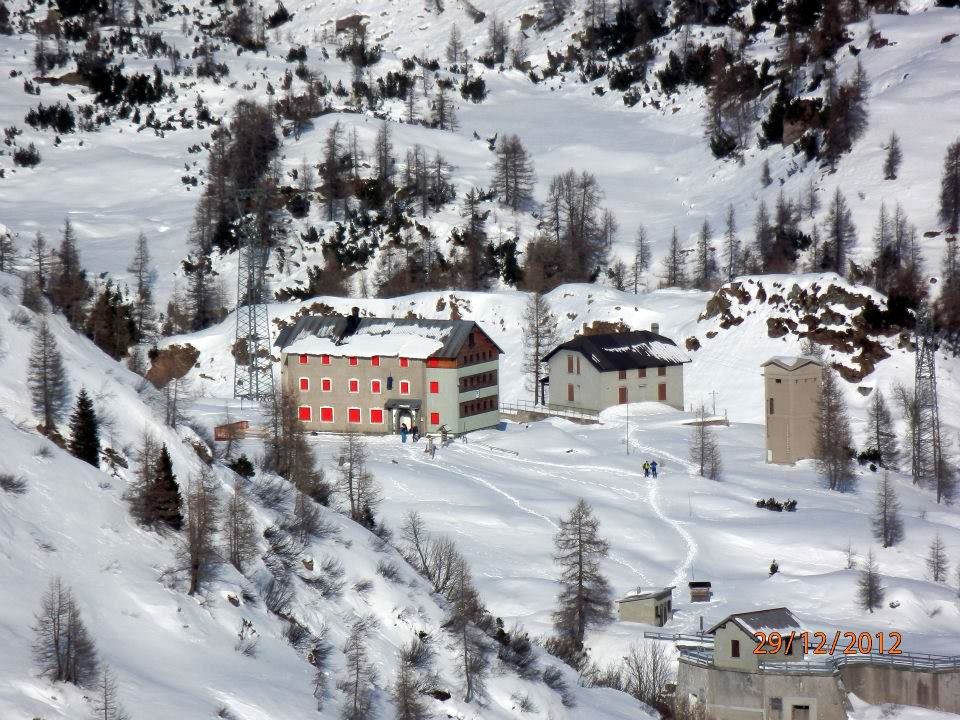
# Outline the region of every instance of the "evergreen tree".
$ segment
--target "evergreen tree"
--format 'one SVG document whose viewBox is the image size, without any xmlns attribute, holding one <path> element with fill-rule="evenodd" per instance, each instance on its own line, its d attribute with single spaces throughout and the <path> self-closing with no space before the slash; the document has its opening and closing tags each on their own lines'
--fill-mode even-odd
<svg viewBox="0 0 960 720">
<path fill-rule="evenodd" d="M 338 203 L 342 200 L 345 204 L 347 195 L 346 183 L 342 161 L 344 153 L 343 136 L 343 128 L 338 120 L 329 129 L 324 140 L 324 146 L 323 161 L 321 167 L 321 181 L 327 220 L 333 220 L 337 219 Z"/>
<path fill-rule="evenodd" d="M 893 131 L 888 140 L 883 168 L 884 178 L 888 180 L 892 180 L 896 179 L 902 160 L 902 152 L 898 135 Z"/>
<path fill-rule="evenodd" d="M 813 219 L 820 208 L 820 201 L 818 196 L 816 187 L 812 178 L 808 183 L 803 200 L 804 209 L 810 219 Z"/>
<path fill-rule="evenodd" d="M 650 244 L 646 229 L 643 225 L 639 225 L 636 232 L 633 257 L 630 269 L 630 279 L 632 283 L 634 294 L 638 294 L 641 283 L 643 279 L 643 274 L 650 268 L 652 256 Z"/>
<path fill-rule="evenodd" d="M 384 120 L 377 134 L 374 147 L 374 157 L 376 178 L 380 186 L 381 192 L 385 198 L 393 186 L 393 179 L 396 169 L 396 161 L 389 123 Z"/>
<path fill-rule="evenodd" d="M 713 249 L 711 245 L 712 237 L 712 230 L 709 223 L 705 218 L 698 235 L 695 253 L 694 286 L 701 290 L 708 290 L 714 288 L 716 276 L 716 264 Z"/>
<path fill-rule="evenodd" d="M 532 390 L 534 404 L 540 404 L 540 379 L 547 376 L 546 367 L 542 358 L 560 342 L 556 316 L 551 310 L 548 300 L 540 292 L 533 292 L 524 308 L 523 321 L 523 346 L 524 350 L 523 369 L 528 379 L 528 389 Z"/>
<path fill-rule="evenodd" d="M 843 275 L 846 269 L 848 250 L 856 243 L 856 229 L 853 223 L 851 211 L 842 192 L 837 188 L 830 204 L 825 222 L 825 254 L 829 261 L 829 267 L 838 274 Z"/>
<path fill-rule="evenodd" d="M 567 642 L 574 654 L 582 650 L 584 637 L 588 628 L 611 620 L 611 589 L 600 568 L 601 561 L 608 556 L 609 544 L 599 536 L 599 522 L 593 514 L 592 509 L 585 500 L 580 499 L 566 518 L 560 519 L 558 531 L 554 538 L 555 548 L 554 560 L 560 567 L 560 592 L 556 609 L 553 614 L 554 626 L 562 641 Z"/>
<path fill-rule="evenodd" d="M 761 174 L 761 184 L 763 188 L 769 187 L 772 183 L 771 171 L 770 170 L 769 160 L 765 159 L 762 165 Z"/>
<path fill-rule="evenodd" d="M 733 204 L 729 204 L 727 210 L 724 236 L 725 258 L 725 264 L 724 273 L 727 282 L 732 282 L 742 271 L 741 263 L 742 257 L 742 253 L 739 239 L 737 235 L 736 220 L 735 212 Z"/>
<path fill-rule="evenodd" d="M 451 28 L 448 38 L 448 42 L 445 49 L 445 56 L 448 62 L 455 66 L 459 65 L 461 61 L 466 59 L 467 53 L 463 42 L 461 33 L 458 26 L 455 23 Z"/>
<path fill-rule="evenodd" d="M 68 217 L 65 222 L 60 247 L 56 255 L 57 262 L 55 271 L 52 276 L 49 291 L 49 297 L 55 308 L 63 313 L 74 328 L 80 327 L 84 321 L 86 301 L 92 296 L 92 290 L 86 278 L 86 272 L 81 266 L 75 233 Z"/>
<path fill-rule="evenodd" d="M 78 458 L 94 466 L 99 467 L 100 444 L 99 433 L 99 421 L 92 402 L 86 392 L 82 387 L 77 397 L 75 408 L 69 422 L 71 437 L 68 444 L 68 451 Z"/>
<path fill-rule="evenodd" d="M 137 239 L 134 257 L 127 269 L 132 275 L 134 288 L 133 319 L 136 330 L 136 336 L 138 340 L 153 334 L 155 318 L 152 289 L 156 274 L 156 270 L 152 265 L 146 236 L 141 232 Z"/>
<path fill-rule="evenodd" d="M 46 294 L 52 263 L 51 254 L 44 237 L 40 232 L 37 232 L 30 246 L 30 261 L 33 268 L 33 274 L 37 288 L 42 294 Z"/>
<path fill-rule="evenodd" d="M 867 427 L 868 431 L 867 450 L 875 453 L 880 466 L 887 469 L 895 469 L 900 455 L 897 440 L 897 435 L 888 405 L 881 391 L 878 387 L 874 392 L 868 411 Z"/>
<path fill-rule="evenodd" d="M 949 562 L 946 553 L 946 549 L 941 535 L 937 532 L 929 548 L 929 553 L 926 562 L 929 573 L 932 580 L 939 583 L 946 582 L 949 568 Z"/>
<path fill-rule="evenodd" d="M 145 510 L 145 521 L 149 524 L 163 523 L 175 530 L 180 530 L 183 524 L 182 507 L 182 500 L 176 478 L 173 472 L 172 462 L 165 444 L 160 449 L 154 468 Z"/>
<path fill-rule="evenodd" d="M 939 217 L 941 221 L 946 224 L 948 231 L 954 233 L 960 230 L 960 138 L 947 148 L 944 160 L 944 169 L 941 184 Z"/>
<path fill-rule="evenodd" d="M 34 412 L 42 418 L 45 430 L 51 431 L 55 430 L 57 420 L 61 417 L 69 402 L 69 390 L 61 355 L 54 336 L 46 319 L 42 318 L 39 323 L 31 349 L 27 382 L 30 389 Z"/>
<path fill-rule="evenodd" d="M 765 203 L 761 199 L 754 221 L 754 255 L 757 272 L 768 272 L 773 252 L 773 229 L 770 223 L 769 213 Z"/>
<path fill-rule="evenodd" d="M 9 231 L 0 230 L 0 272 L 12 273 L 17 259 L 16 245 Z"/>
<path fill-rule="evenodd" d="M 136 307 L 126 302 L 119 290 L 113 288 L 112 282 L 108 280 L 89 313 L 85 325 L 85 334 L 102 350 L 118 361 L 127 355 L 129 346 L 139 340 L 135 318 Z"/>
<path fill-rule="evenodd" d="M 663 271 L 661 283 L 662 287 L 676 287 L 683 288 L 687 286 L 686 269 L 686 263 L 684 251 L 681 247 L 676 227 L 674 227 L 668 249 L 662 263 Z"/>
<path fill-rule="evenodd" d="M 847 408 L 838 374 L 828 366 L 823 372 L 821 392 L 816 411 L 816 434 L 815 438 L 817 467 L 830 489 L 843 492 L 851 488 L 854 480 L 854 462 L 851 450 L 852 439 Z"/>
<path fill-rule="evenodd" d="M 878 487 L 872 526 L 874 537 L 881 542 L 884 548 L 898 544 L 904 537 L 903 523 L 900 514 L 900 505 L 893 485 L 888 474 L 885 473 Z"/>
<path fill-rule="evenodd" d="M 432 104 L 432 110 L 431 123 L 433 127 L 443 130 L 456 130 L 459 126 L 453 101 L 445 85 L 441 83 L 437 83 L 436 92 Z"/>
<path fill-rule="evenodd" d="M 880 573 L 871 548 L 867 555 L 866 561 L 860 572 L 858 583 L 858 601 L 861 608 L 868 611 L 872 614 L 876 608 L 881 607 L 885 593 L 881 583 Z"/>
</svg>

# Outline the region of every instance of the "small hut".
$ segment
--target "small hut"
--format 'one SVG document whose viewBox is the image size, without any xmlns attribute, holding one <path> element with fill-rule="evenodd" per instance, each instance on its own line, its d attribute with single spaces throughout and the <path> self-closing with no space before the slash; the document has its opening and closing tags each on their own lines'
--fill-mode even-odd
<svg viewBox="0 0 960 720">
<path fill-rule="evenodd" d="M 690 602 L 710 602 L 712 598 L 712 583 L 709 581 L 690 581 L 688 585 L 690 597 Z"/>
<path fill-rule="evenodd" d="M 674 586 L 664 588 L 646 589 L 638 588 L 617 601 L 618 609 L 618 620 L 643 623 L 662 626 L 672 617 L 672 593 Z"/>
</svg>

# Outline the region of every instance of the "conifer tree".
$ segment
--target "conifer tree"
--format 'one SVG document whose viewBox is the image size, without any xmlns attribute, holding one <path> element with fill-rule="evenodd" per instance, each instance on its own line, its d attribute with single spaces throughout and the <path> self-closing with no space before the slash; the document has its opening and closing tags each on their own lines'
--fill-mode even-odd
<svg viewBox="0 0 960 720">
<path fill-rule="evenodd" d="M 69 422 L 71 436 L 68 445 L 68 450 L 76 457 L 94 466 L 99 467 L 100 442 L 99 437 L 99 421 L 92 402 L 86 392 L 82 387 L 77 397 L 75 408 Z"/>
<path fill-rule="evenodd" d="M 687 283 L 686 270 L 686 262 L 683 249 L 681 247 L 676 227 L 674 227 L 670 242 L 668 246 L 667 252 L 663 260 L 663 271 L 661 283 L 663 287 L 677 287 L 681 288 L 686 287 Z"/>
<path fill-rule="evenodd" d="M 874 537 L 882 543 L 882 547 L 886 548 L 897 544 L 905 538 L 903 524 L 900 514 L 900 505 L 893 484 L 886 472 L 878 486 L 872 526 Z"/>
<path fill-rule="evenodd" d="M 343 676 L 336 686 L 345 694 L 341 714 L 342 720 L 368 720 L 371 716 L 373 696 L 372 687 L 376 677 L 375 669 L 370 661 L 367 645 L 369 638 L 369 625 L 366 620 L 361 619 L 354 622 L 349 635 L 343 647 L 346 663 Z"/>
<path fill-rule="evenodd" d="M 724 237 L 725 259 L 724 274 L 727 282 L 732 282 L 734 278 L 742 272 L 741 262 L 742 256 L 742 252 L 737 234 L 735 210 L 732 202 L 728 207 L 726 217 Z"/>
<path fill-rule="evenodd" d="M 374 158 L 376 177 L 382 192 L 385 198 L 393 186 L 393 179 L 396 169 L 396 161 L 389 123 L 385 119 L 378 131 L 374 146 Z M 410 92 L 414 92 L 411 87 Z"/>
<path fill-rule="evenodd" d="M 7 231 L 0 231 L 0 272 L 13 272 L 14 265 L 17 259 L 16 247 L 12 235 Z"/>
<path fill-rule="evenodd" d="M 129 720 L 129 716 L 119 702 L 115 674 L 105 665 L 97 677 L 93 705 L 94 716 L 96 720 Z"/>
<path fill-rule="evenodd" d="M 689 446 L 690 459 L 698 468 L 699 475 L 714 480 L 721 480 L 722 462 L 719 444 L 712 429 L 707 423 L 707 415 L 705 409 L 702 405 L 698 412 L 697 422 L 692 425 Z"/>
<path fill-rule="evenodd" d="M 258 536 L 256 522 L 241 481 L 237 480 L 234 484 L 233 493 L 228 502 L 224 519 L 223 534 L 226 539 L 227 560 L 240 572 L 244 572 L 248 563 L 256 557 Z"/>
<path fill-rule="evenodd" d="M 960 228 L 960 138 L 948 147 L 945 156 L 943 174 L 941 184 L 939 217 L 941 222 L 945 223 L 949 232 L 957 232 Z"/>
<path fill-rule="evenodd" d="M 817 467 L 830 489 L 843 492 L 851 488 L 854 480 L 854 462 L 851 451 L 852 438 L 847 408 L 838 374 L 828 366 L 823 372 L 820 397 L 816 409 L 816 434 L 815 438 Z"/>
<path fill-rule="evenodd" d="M 139 339 L 152 335 L 154 330 L 155 314 L 152 289 L 156 274 L 156 270 L 152 265 L 146 236 L 141 232 L 137 239 L 134 257 L 127 269 L 131 274 L 133 279 L 134 299 L 133 319 L 136 329 L 136 337 Z"/>
<path fill-rule="evenodd" d="M 949 562 L 947 557 L 945 545 L 940 534 L 937 532 L 929 548 L 929 552 L 926 562 L 931 579 L 935 582 L 941 583 L 946 581 L 949 568 Z"/>
<path fill-rule="evenodd" d="M 42 418 L 44 428 L 48 431 L 55 430 L 57 420 L 61 417 L 69 402 L 69 390 L 61 355 L 54 336 L 45 318 L 41 318 L 32 344 L 27 382 L 31 393 L 34 412 Z"/>
<path fill-rule="evenodd" d="M 769 213 L 765 202 L 761 199 L 754 221 L 754 257 L 757 271 L 766 272 L 770 263 L 773 251 L 773 229 L 770 223 Z"/>
<path fill-rule="evenodd" d="M 697 289 L 708 290 L 713 287 L 716 275 L 716 263 L 711 245 L 712 237 L 712 231 L 709 221 L 705 219 L 698 234 L 695 254 L 694 285 Z"/>
<path fill-rule="evenodd" d="M 211 472 L 208 468 L 204 467 L 199 477 L 192 482 L 187 495 L 184 539 L 178 553 L 179 558 L 188 572 L 189 582 L 188 594 L 195 594 L 209 574 L 212 567 L 219 559 L 214 542 L 218 512 L 218 502 Z"/>
<path fill-rule="evenodd" d="M 561 589 L 553 616 L 554 626 L 561 640 L 567 643 L 572 653 L 578 653 L 582 648 L 587 629 L 592 626 L 608 622 L 612 619 L 610 586 L 601 572 L 601 561 L 608 556 L 609 544 L 599 536 L 599 522 L 586 500 L 580 499 L 567 517 L 559 520 L 559 528 L 554 538 L 555 548 L 554 561 L 561 568 L 559 581 Z"/>
<path fill-rule="evenodd" d="M 860 572 L 858 583 L 858 601 L 861 608 L 868 611 L 872 614 L 876 608 L 881 607 L 885 593 L 881 583 L 880 573 L 872 549 L 870 549 L 863 567 Z"/>
<path fill-rule="evenodd" d="M 431 120 L 432 126 L 444 130 L 456 130 L 459 125 L 453 100 L 444 84 L 438 83 L 436 88 L 436 92 L 432 104 L 432 113 Z"/>
<path fill-rule="evenodd" d="M 455 637 L 454 648 L 458 658 L 459 671 L 464 683 L 464 702 L 482 701 L 486 694 L 487 656 L 486 638 L 477 626 L 487 614 L 466 563 L 461 557 L 456 567 L 454 575 L 447 593 L 450 609 L 444 627 Z"/>
<path fill-rule="evenodd" d="M 770 170 L 769 160 L 765 159 L 762 165 L 761 174 L 761 184 L 763 188 L 769 187 L 772 183 L 771 171 Z"/>
<path fill-rule="evenodd" d="M 888 140 L 883 169 L 885 179 L 890 180 L 896 179 L 902 160 L 902 152 L 898 135 L 893 131 Z"/>
<path fill-rule="evenodd" d="M 497 156 L 494 168 L 493 188 L 502 202 L 515 211 L 531 200 L 535 176 L 533 163 L 517 135 L 504 135 L 500 140 L 497 147 Z"/>
<path fill-rule="evenodd" d="M 95 645 L 81 617 L 80 610 L 72 591 L 56 576 L 51 581 L 41 600 L 40 610 L 35 614 L 33 655 L 43 674 L 54 681 L 71 683 L 83 687 L 89 687 L 95 680 L 99 666 Z"/>
<path fill-rule="evenodd" d="M 455 66 L 459 65 L 462 60 L 466 58 L 466 52 L 459 27 L 455 23 L 451 28 L 448 38 L 448 42 L 445 49 L 445 56 L 448 62 Z"/>
<path fill-rule="evenodd" d="M 64 225 L 61 244 L 56 254 L 57 261 L 55 271 L 52 275 L 49 292 L 49 297 L 55 308 L 63 313 L 73 327 L 78 328 L 83 324 L 86 302 L 92 295 L 92 290 L 86 278 L 86 272 L 81 266 L 75 233 L 68 217 Z"/>
<path fill-rule="evenodd" d="M 634 294 L 638 294 L 643 275 L 650 268 L 652 257 L 652 253 L 649 238 L 646 229 L 643 225 L 639 225 L 635 237 L 633 258 L 630 269 L 630 279 L 632 283 Z"/>
<path fill-rule="evenodd" d="M 176 477 L 173 472 L 172 462 L 165 444 L 160 449 L 153 471 L 151 484 L 148 495 L 145 520 L 149 524 L 162 523 L 175 530 L 180 530 L 183 524 L 182 507 L 182 499 Z"/>
<path fill-rule="evenodd" d="M 831 202 L 824 225 L 825 237 L 825 253 L 829 260 L 829 268 L 841 275 L 845 274 L 847 263 L 847 251 L 856 243 L 856 230 L 852 218 L 852 213 L 842 192 L 837 187 Z"/>
<path fill-rule="evenodd" d="M 895 469 L 899 458 L 899 450 L 897 440 L 897 434 L 894 427 L 893 420 L 889 407 L 881 391 L 877 387 L 868 409 L 868 430 L 867 449 L 876 453 L 881 467 L 889 469 Z"/>
<path fill-rule="evenodd" d="M 38 231 L 32 241 L 30 247 L 30 260 L 33 270 L 33 275 L 37 289 L 43 294 L 47 293 L 52 261 L 51 254 L 44 236 Z"/>
<path fill-rule="evenodd" d="M 528 384 L 533 393 L 534 404 L 540 404 L 540 379 L 547 374 L 543 358 L 560 342 L 556 316 L 552 312 L 548 301 L 540 292 L 533 292 L 524 309 L 523 341 L 524 353 L 523 368 L 528 379 Z"/>
</svg>

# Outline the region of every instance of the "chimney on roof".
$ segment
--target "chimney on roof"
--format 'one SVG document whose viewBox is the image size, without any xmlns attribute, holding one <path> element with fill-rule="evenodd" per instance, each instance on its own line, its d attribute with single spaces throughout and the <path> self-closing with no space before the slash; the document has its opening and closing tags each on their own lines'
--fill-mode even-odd
<svg viewBox="0 0 960 720">
<path fill-rule="evenodd" d="M 342 344 L 344 338 L 351 336 L 356 332 L 360 324 L 359 307 L 354 306 L 351 310 L 351 314 L 347 317 L 345 327 L 336 344 Z"/>
<path fill-rule="evenodd" d="M 359 318 L 359 307 L 355 306 L 351 308 L 351 316 L 354 318 Z"/>
<path fill-rule="evenodd" d="M 655 334 L 659 334 L 660 328 L 660 327 L 659 323 L 651 323 L 651 332 Z"/>
</svg>

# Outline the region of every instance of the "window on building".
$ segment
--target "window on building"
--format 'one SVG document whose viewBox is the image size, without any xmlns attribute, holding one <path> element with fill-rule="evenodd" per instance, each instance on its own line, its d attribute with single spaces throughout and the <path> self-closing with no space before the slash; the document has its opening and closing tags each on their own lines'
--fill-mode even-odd
<svg viewBox="0 0 960 720">
<path fill-rule="evenodd" d="M 429 390 L 430 394 L 439 394 L 439 382 L 434 380 L 429 382 Z"/>
<path fill-rule="evenodd" d="M 400 367 L 405 368 L 409 367 L 409 358 L 404 357 L 400 357 L 399 360 Z"/>
<path fill-rule="evenodd" d="M 627 379 L 626 378 L 626 371 L 625 369 L 623 370 L 619 370 L 618 373 L 618 379 L 623 380 Z"/>
<path fill-rule="evenodd" d="M 329 365 L 330 363 L 330 355 L 325 354 L 321 356 L 321 364 L 324 365 Z"/>
<path fill-rule="evenodd" d="M 359 380 L 354 378 L 348 380 L 348 391 L 351 393 L 359 393 Z"/>
<path fill-rule="evenodd" d="M 321 422 L 326 423 L 334 423 L 334 409 L 331 407 L 321 407 L 320 412 L 320 418 Z"/>
<path fill-rule="evenodd" d="M 409 381 L 405 380 L 401 380 L 399 384 L 399 390 L 401 395 L 410 395 L 410 385 Z"/>
<path fill-rule="evenodd" d="M 567 384 L 567 402 L 574 402 L 575 393 L 573 384 Z"/>
<path fill-rule="evenodd" d="M 667 372 L 666 373 L 667 369 L 665 366 L 660 366 L 662 367 L 658 367 L 658 376 L 666 376 Z"/>
<path fill-rule="evenodd" d="M 439 359 L 437 358 L 428 358 L 427 362 L 427 366 L 431 368 L 435 368 L 439 366 Z"/>
<path fill-rule="evenodd" d="M 646 368 L 639 368 L 638 371 L 638 378 L 642 379 L 646 378 Z"/>
<path fill-rule="evenodd" d="M 300 354 L 298 357 L 298 361 L 300 365 L 304 365 L 308 364 L 309 359 L 307 354 Z"/>
<path fill-rule="evenodd" d="M 309 406 L 299 406 L 298 411 L 298 420 L 308 422 L 312 420 L 312 408 Z"/>
<path fill-rule="evenodd" d="M 330 377 L 321 378 L 321 392 L 331 392 L 332 388 L 332 381 Z"/>
<path fill-rule="evenodd" d="M 375 408 L 370 410 L 370 424 L 383 424 L 384 420 L 384 413 L 383 409 Z"/>
<path fill-rule="evenodd" d="M 353 424 L 361 424 L 361 409 L 357 407 L 348 408 L 348 423 Z"/>
<path fill-rule="evenodd" d="M 372 356 L 371 359 L 371 366 L 378 367 L 380 366 L 380 357 L 378 356 Z"/>
<path fill-rule="evenodd" d="M 358 359 L 359 358 L 352 356 L 348 358 L 348 364 L 351 366 L 357 366 L 358 364 Z"/>
<path fill-rule="evenodd" d="M 299 391 L 309 391 L 310 387 L 309 378 L 301 377 L 299 380 Z"/>
<path fill-rule="evenodd" d="M 431 425 L 440 425 L 440 412 L 431 412 L 429 417 L 429 421 Z"/>
<path fill-rule="evenodd" d="M 782 380 L 780 378 L 776 378 L 775 380 L 775 384 L 781 384 L 782 382 Z"/>
<path fill-rule="evenodd" d="M 731 642 L 731 657 L 736 658 L 740 658 L 740 644 L 739 640 L 733 639 Z"/>
<path fill-rule="evenodd" d="M 768 399 L 768 414 L 773 416 L 774 412 L 774 397 L 773 399 L 772 397 Z"/>
<path fill-rule="evenodd" d="M 468 347 L 473 348 L 475 345 L 475 334 L 471 333 L 468 338 Z"/>
<path fill-rule="evenodd" d="M 574 355 L 567 355 L 567 370 L 568 374 L 574 374 Z"/>
<path fill-rule="evenodd" d="M 578 355 L 576 358 L 576 374 L 579 375 L 581 374 L 581 367 L 580 358 Z"/>
<path fill-rule="evenodd" d="M 382 390 L 382 385 L 381 380 L 377 379 L 373 379 L 375 380 L 371 380 L 371 394 L 380 394 Z"/>
</svg>

